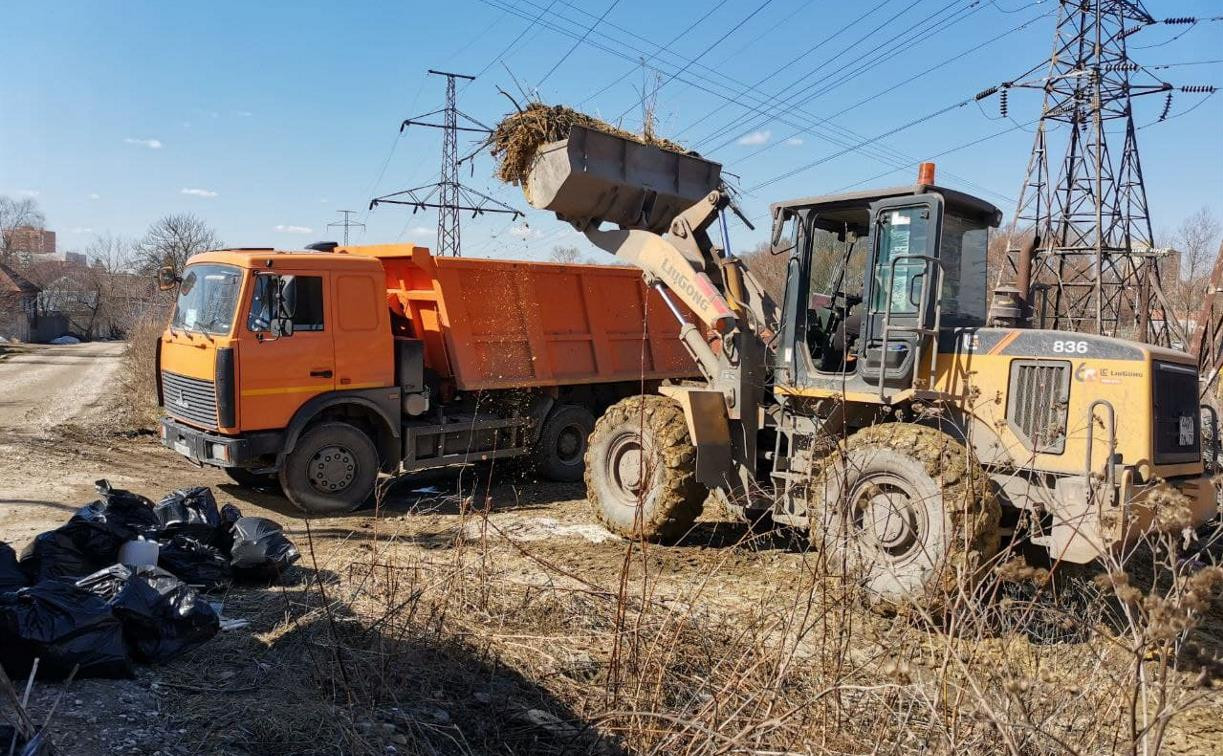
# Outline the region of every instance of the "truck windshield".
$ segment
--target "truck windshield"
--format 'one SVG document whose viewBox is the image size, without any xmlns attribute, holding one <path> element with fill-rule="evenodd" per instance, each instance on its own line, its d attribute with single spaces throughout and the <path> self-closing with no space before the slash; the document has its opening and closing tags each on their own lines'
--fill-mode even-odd
<svg viewBox="0 0 1223 756">
<path fill-rule="evenodd" d="M 241 279 L 241 270 L 234 266 L 214 264 L 197 264 L 186 267 L 178 292 L 178 297 L 171 321 L 171 328 L 226 336 L 232 327 Z"/>
</svg>

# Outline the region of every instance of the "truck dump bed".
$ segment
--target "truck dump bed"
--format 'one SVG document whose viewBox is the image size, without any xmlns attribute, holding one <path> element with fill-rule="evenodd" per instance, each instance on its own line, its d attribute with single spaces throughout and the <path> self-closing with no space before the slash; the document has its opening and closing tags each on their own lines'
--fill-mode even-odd
<svg viewBox="0 0 1223 756">
<path fill-rule="evenodd" d="M 637 268 L 470 258 L 433 257 L 425 248 L 406 245 L 378 245 L 340 248 L 336 252 L 378 257 L 386 270 L 388 303 L 393 312 L 410 322 L 412 335 L 424 342 L 427 366 L 461 391 L 554 386 L 573 384 L 649 380 L 695 376 L 698 371 L 678 337 L 679 325 L 656 293 L 647 289 Z"/>
</svg>

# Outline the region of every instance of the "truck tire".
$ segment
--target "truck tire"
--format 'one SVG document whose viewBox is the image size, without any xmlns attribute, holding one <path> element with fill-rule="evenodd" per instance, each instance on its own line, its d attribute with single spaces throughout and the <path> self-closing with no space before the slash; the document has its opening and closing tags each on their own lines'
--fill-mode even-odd
<svg viewBox="0 0 1223 756">
<path fill-rule="evenodd" d="M 228 477 L 238 485 L 246 488 L 259 489 L 275 488 L 279 486 L 279 481 L 276 473 L 256 473 L 246 468 L 226 467 L 224 471 Z"/>
<path fill-rule="evenodd" d="M 853 577 L 863 587 L 867 603 L 879 613 L 938 612 L 961 591 L 971 594 L 987 570 L 999 544 L 1000 504 L 991 492 L 986 475 L 962 443 L 934 428 L 903 423 L 884 423 L 859 430 L 830 455 L 813 480 L 809 535 L 813 546 L 825 552 L 828 571 Z"/>
<path fill-rule="evenodd" d="M 369 499 L 373 492 L 379 470 L 379 456 L 373 441 L 361 430 L 347 423 L 331 421 L 309 426 L 298 439 L 293 449 L 284 459 L 279 472 L 280 485 L 288 499 L 303 512 L 316 515 L 340 514 L 354 510 Z"/>
<path fill-rule="evenodd" d="M 627 398 L 610 407 L 597 423 L 589 441 L 585 477 L 588 497 L 600 522 L 612 532 L 623 537 L 658 542 L 675 541 L 686 533 L 700 513 L 709 492 L 695 480 L 695 449 L 691 442 L 682 409 L 677 402 L 662 396 L 651 395 Z"/>
<path fill-rule="evenodd" d="M 533 452 L 534 462 L 539 473 L 550 480 L 566 482 L 582 481 L 589 436 L 595 428 L 595 419 L 590 410 L 578 405 L 566 404 L 555 407 L 545 420 Z"/>
</svg>

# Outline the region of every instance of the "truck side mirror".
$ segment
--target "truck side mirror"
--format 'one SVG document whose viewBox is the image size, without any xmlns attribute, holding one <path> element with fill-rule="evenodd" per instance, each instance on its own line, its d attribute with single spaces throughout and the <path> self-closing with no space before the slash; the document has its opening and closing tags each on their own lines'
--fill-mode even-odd
<svg viewBox="0 0 1223 756">
<path fill-rule="evenodd" d="M 165 291 L 172 290 L 182 281 L 181 277 L 177 274 L 172 266 L 164 266 L 159 268 L 156 274 L 156 278 L 159 291 Z"/>
</svg>

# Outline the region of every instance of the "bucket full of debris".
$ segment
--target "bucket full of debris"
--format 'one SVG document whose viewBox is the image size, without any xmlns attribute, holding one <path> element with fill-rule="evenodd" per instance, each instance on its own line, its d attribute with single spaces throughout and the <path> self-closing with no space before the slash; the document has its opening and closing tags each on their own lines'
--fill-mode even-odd
<svg viewBox="0 0 1223 756">
<path fill-rule="evenodd" d="M 625 228 L 665 233 L 676 216 L 719 186 L 721 165 L 684 150 L 680 145 L 651 136 L 638 136 L 567 108 L 533 103 L 524 110 L 505 117 L 490 138 L 493 154 L 500 160 L 498 175 L 504 181 L 521 185 L 528 202 L 535 208 L 551 211 L 580 230 L 606 222 Z"/>
</svg>

